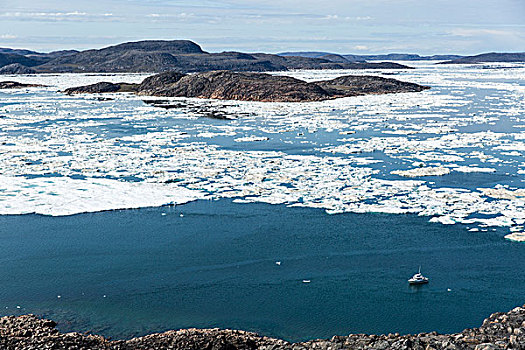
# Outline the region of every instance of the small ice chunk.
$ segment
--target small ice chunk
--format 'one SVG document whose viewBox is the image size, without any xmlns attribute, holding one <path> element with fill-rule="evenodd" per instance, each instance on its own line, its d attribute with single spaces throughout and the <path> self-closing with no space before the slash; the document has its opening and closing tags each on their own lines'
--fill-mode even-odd
<svg viewBox="0 0 525 350">
<path fill-rule="evenodd" d="M 510 234 L 509 234 L 504 237 L 505 239 L 517 242 L 525 242 L 525 232 L 515 232 Z"/>
<path fill-rule="evenodd" d="M 454 171 L 466 173 L 480 172 L 481 173 L 489 173 L 496 172 L 496 169 L 492 168 L 473 167 L 465 166 L 458 166 L 453 169 Z"/>
<path fill-rule="evenodd" d="M 391 174 L 398 175 L 406 177 L 410 177 L 431 176 L 440 176 L 445 175 L 450 173 L 450 169 L 445 167 L 422 167 L 406 170 L 396 170 L 391 172 Z"/>
<path fill-rule="evenodd" d="M 250 142 L 265 141 L 270 139 L 267 137 L 261 137 L 253 135 L 252 136 L 248 136 L 234 139 L 235 142 Z"/>
</svg>

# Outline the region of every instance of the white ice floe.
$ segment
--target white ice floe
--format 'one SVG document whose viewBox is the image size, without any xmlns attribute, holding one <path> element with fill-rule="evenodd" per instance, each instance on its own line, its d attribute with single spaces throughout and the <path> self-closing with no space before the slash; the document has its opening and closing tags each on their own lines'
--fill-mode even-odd
<svg viewBox="0 0 525 350">
<path fill-rule="evenodd" d="M 525 232 L 515 232 L 505 236 L 506 239 L 517 242 L 525 242 Z"/>
<path fill-rule="evenodd" d="M 251 135 L 253 136 L 242 137 L 234 139 L 235 142 L 251 142 L 264 141 L 269 140 L 269 138 L 265 136 L 259 136 Z"/>
<path fill-rule="evenodd" d="M 406 170 L 396 170 L 391 172 L 391 174 L 407 177 L 411 177 L 434 176 L 440 176 L 445 175 L 450 173 L 450 169 L 445 167 L 422 167 Z"/>
<path fill-rule="evenodd" d="M 520 189 L 510 190 L 505 188 L 498 186 L 494 188 L 478 188 L 484 195 L 492 198 L 503 199 L 516 199 L 520 198 L 525 201 L 525 189 Z"/>
<path fill-rule="evenodd" d="M 457 166 L 453 168 L 454 171 L 466 173 L 480 172 L 481 173 L 491 173 L 496 172 L 496 169 L 492 168 L 488 168 L 469 166 Z"/>
<path fill-rule="evenodd" d="M 198 199 L 202 199 L 206 197 L 204 193 L 168 184 L 136 183 L 105 179 L 76 180 L 60 177 L 27 179 L 20 177 L 12 177 L 0 176 L 0 215 L 34 213 L 46 215 L 58 216 L 117 209 L 124 209 L 166 205 L 171 204 L 183 204 Z"/>
</svg>

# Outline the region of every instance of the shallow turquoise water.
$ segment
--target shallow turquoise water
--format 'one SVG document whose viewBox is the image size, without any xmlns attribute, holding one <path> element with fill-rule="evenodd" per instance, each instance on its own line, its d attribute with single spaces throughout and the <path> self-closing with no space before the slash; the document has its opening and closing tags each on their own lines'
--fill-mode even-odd
<svg viewBox="0 0 525 350">
<path fill-rule="evenodd" d="M 215 201 L 200 201 L 181 206 L 105 212 L 62 217 L 51 217 L 35 215 L 0 216 L 0 281 L 0 305 L 3 314 L 36 313 L 58 320 L 60 329 L 99 332 L 107 336 L 121 338 L 174 328 L 197 327 L 225 327 L 245 329 L 291 340 L 298 340 L 361 332 L 371 333 L 439 331 L 452 332 L 479 325 L 491 312 L 503 311 L 524 303 L 525 276 L 523 272 L 524 245 L 503 240 L 504 231 L 469 232 L 461 225 L 447 226 L 428 223 L 428 218 L 408 215 L 362 214 L 328 215 L 322 210 L 255 204 L 235 204 L 227 200 Z M 431 284 L 418 288 L 410 288 L 406 281 L 419 267 L 431 278 Z"/>
</svg>

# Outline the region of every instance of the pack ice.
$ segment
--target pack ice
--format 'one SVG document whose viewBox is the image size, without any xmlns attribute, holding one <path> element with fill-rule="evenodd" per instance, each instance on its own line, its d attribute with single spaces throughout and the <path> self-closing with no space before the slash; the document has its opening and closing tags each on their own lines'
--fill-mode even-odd
<svg viewBox="0 0 525 350">
<path fill-rule="evenodd" d="M 198 199 L 230 198 L 239 203 L 261 202 L 324 209 L 328 214 L 381 212 L 395 214 L 410 213 L 429 217 L 430 222 L 465 225 L 472 233 L 503 227 L 509 240 L 524 241 L 525 205 L 524 181 L 525 165 L 525 64 L 499 64 L 479 66 L 446 66 L 426 62 L 417 64 L 416 70 L 395 72 L 398 79 L 431 86 L 431 90 L 419 93 L 363 96 L 313 103 L 264 103 L 184 99 L 170 99 L 181 108 L 163 109 L 145 103 L 137 96 L 126 94 L 84 95 L 67 96 L 56 91 L 69 87 L 101 81 L 139 82 L 145 75 L 128 74 L 98 76 L 71 74 L 5 77 L 9 80 L 42 84 L 50 87 L 0 91 L 0 215 L 35 213 L 49 215 L 70 215 L 85 212 L 185 203 Z M 328 79 L 347 74 L 385 74 L 381 71 L 298 71 L 282 73 L 310 81 Z M 213 119 L 217 112 L 230 118 Z"/>
</svg>

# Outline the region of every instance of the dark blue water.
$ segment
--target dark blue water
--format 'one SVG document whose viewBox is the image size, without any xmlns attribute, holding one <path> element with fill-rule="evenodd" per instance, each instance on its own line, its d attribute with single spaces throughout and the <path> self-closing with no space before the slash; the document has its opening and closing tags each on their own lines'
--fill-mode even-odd
<svg viewBox="0 0 525 350">
<path fill-rule="evenodd" d="M 111 337 L 121 338 L 174 328 L 197 327 L 225 327 L 245 329 L 291 340 L 299 340 L 358 332 L 375 333 L 397 332 L 408 333 L 427 331 L 452 332 L 479 325 L 491 312 L 507 310 L 525 302 L 525 245 L 504 240 L 500 232 L 468 232 L 461 225 L 447 226 L 428 223 L 428 218 L 404 215 L 366 214 L 328 215 L 319 210 L 257 204 L 237 204 L 222 200 L 194 202 L 183 206 L 107 212 L 61 217 L 48 217 L 35 215 L 0 216 L 0 306 L 3 314 L 35 313 L 54 318 L 62 330 L 95 331 Z M 423 273 L 431 278 L 430 284 L 419 288 L 408 287 L 407 280 L 421 264 Z"/>
</svg>

